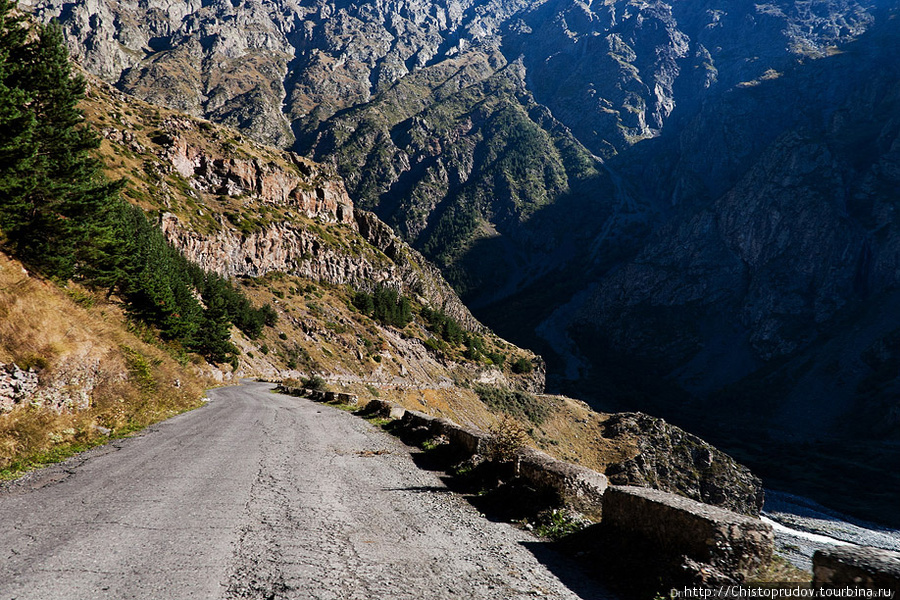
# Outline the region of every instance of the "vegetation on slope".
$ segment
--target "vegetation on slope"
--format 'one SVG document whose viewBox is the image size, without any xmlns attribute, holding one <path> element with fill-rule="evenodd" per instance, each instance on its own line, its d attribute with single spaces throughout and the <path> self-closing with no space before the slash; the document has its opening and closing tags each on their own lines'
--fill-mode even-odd
<svg viewBox="0 0 900 600">
<path fill-rule="evenodd" d="M 488 56 L 474 50 L 457 59 L 427 67 L 404 78 L 365 105 L 341 113 L 321 124 L 315 136 L 310 135 L 307 150 L 318 160 L 333 160 L 360 206 L 374 210 L 438 266 L 462 294 L 489 289 L 500 284 L 496 273 L 515 273 L 509 247 L 487 255 L 477 249 L 479 241 L 502 236 L 520 236 L 525 223 L 558 202 L 575 198 L 592 198 L 590 219 L 599 219 L 609 209 L 598 205 L 597 199 L 609 196 L 611 191 L 590 154 L 547 111 L 536 104 L 524 87 L 522 68 L 497 54 Z M 517 240 L 535 246 L 536 238 Z"/>
<path fill-rule="evenodd" d="M 84 116 L 77 106 L 85 94 L 85 80 L 73 75 L 59 27 L 51 25 L 29 29 L 24 19 L 14 15 L 9 0 L 0 0 L 0 155 L 0 225 L 7 248 L 36 271 L 59 281 L 73 280 L 123 298 L 131 315 L 157 328 L 164 339 L 176 341 L 189 351 L 199 352 L 209 360 L 221 362 L 233 357 L 236 350 L 229 341 L 232 322 L 252 337 L 258 336 L 264 323 L 273 324 L 274 314 L 270 309 L 254 309 L 231 284 L 192 265 L 170 245 L 139 209 L 129 206 L 119 195 L 123 182 L 110 182 L 103 174 L 100 161 L 92 154 L 100 145 L 99 137 L 83 122 Z M 203 302 L 195 296 L 199 289 Z"/>
<path fill-rule="evenodd" d="M 0 253 L 0 362 L 34 370 L 40 379 L 42 391 L 56 398 L 62 409 L 50 402 L 26 402 L 0 413 L 0 478 L 13 477 L 30 468 L 58 460 L 111 438 L 122 436 L 155 422 L 199 405 L 205 380 L 178 347 L 162 342 L 149 330 L 136 325 L 123 314 L 118 303 L 108 302 L 103 293 L 94 293 L 74 283 L 64 289 L 27 274 L 21 264 Z M 86 407 L 79 395 L 82 390 L 89 393 Z"/>
</svg>

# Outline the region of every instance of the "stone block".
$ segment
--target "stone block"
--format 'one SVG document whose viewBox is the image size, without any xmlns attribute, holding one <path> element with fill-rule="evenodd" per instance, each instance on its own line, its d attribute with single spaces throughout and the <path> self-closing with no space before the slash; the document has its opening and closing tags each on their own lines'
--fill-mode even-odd
<svg viewBox="0 0 900 600">
<path fill-rule="evenodd" d="M 838 546 L 829 549 L 816 551 L 813 558 L 813 588 L 830 588 L 859 587 L 869 589 L 888 589 L 900 593 L 900 553 L 869 547 L 847 546 Z"/>
<path fill-rule="evenodd" d="M 402 425 L 404 429 L 413 430 L 411 429 L 424 428 L 430 432 L 437 433 L 437 432 L 433 430 L 435 422 L 438 418 L 413 410 L 407 410 L 403 416 L 402 421 Z"/>
<path fill-rule="evenodd" d="M 560 504 L 589 515 L 599 516 L 603 505 L 603 498 L 608 485 L 605 475 L 582 466 L 558 460 L 538 450 L 529 448 L 519 451 L 516 462 L 516 475 L 539 491 L 552 493 Z"/>
<path fill-rule="evenodd" d="M 355 394 L 343 393 L 337 393 L 337 399 L 340 403 L 352 406 L 358 405 L 358 398 Z"/>
<path fill-rule="evenodd" d="M 365 407 L 365 413 L 373 416 L 395 420 L 401 420 L 406 412 L 404 408 L 389 401 L 374 399 L 368 402 Z"/>
<path fill-rule="evenodd" d="M 446 419 L 439 419 L 434 422 L 435 433 L 446 437 L 453 451 L 468 458 L 476 454 L 484 454 L 487 450 L 488 445 L 490 441 L 489 435 L 477 429 L 464 427 Z"/>
<path fill-rule="evenodd" d="M 614 531 L 626 542 L 630 539 L 657 549 L 661 557 L 677 561 L 681 557 L 708 564 L 740 581 L 762 564 L 770 560 L 774 551 L 774 534 L 771 526 L 757 519 L 655 489 L 627 486 L 610 486 L 604 494 L 603 509 L 603 526 Z"/>
</svg>

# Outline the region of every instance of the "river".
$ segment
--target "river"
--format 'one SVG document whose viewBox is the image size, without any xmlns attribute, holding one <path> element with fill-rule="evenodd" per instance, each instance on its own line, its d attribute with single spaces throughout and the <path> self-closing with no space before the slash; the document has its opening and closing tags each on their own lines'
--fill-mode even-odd
<svg viewBox="0 0 900 600">
<path fill-rule="evenodd" d="M 807 498 L 773 490 L 766 490 L 766 499 L 761 518 L 772 525 L 776 535 L 776 551 L 799 568 L 811 571 L 813 554 L 816 550 L 839 545 L 853 544 L 863 546 L 871 546 L 900 552 L 900 530 L 887 528 L 833 511 Z"/>
</svg>

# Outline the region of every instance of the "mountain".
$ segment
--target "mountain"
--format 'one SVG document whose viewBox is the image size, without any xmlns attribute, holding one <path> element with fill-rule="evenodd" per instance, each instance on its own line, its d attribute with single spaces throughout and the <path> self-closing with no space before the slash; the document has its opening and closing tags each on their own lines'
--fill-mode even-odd
<svg viewBox="0 0 900 600">
<path fill-rule="evenodd" d="M 224 333 L 229 349 L 223 359 L 191 353 L 185 338 L 174 338 L 140 316 L 120 286 L 99 286 L 80 274 L 91 265 L 77 265 L 73 277 L 84 282 L 46 281 L 0 252 L 0 311 L 4 315 L 0 335 L 0 477 L 14 477 L 27 469 L 129 433 L 148 424 L 199 404 L 201 385 L 247 376 L 305 379 L 305 384 L 357 395 L 361 403 L 378 397 L 494 432 L 498 424 L 553 454 L 604 471 L 619 483 L 650 485 L 754 515 L 762 503 L 762 483 L 745 468 L 704 441 L 659 419 L 640 414 L 601 415 L 577 400 L 528 392 L 543 390 L 544 374 L 540 358 L 497 337 L 471 316 L 437 271 L 372 214 L 356 211 L 340 180 L 328 167 L 246 140 L 234 130 L 137 100 L 89 76 L 78 115 L 103 137 L 96 152 L 106 172 L 133 203 L 160 228 L 173 245 L 201 267 L 228 276 L 231 293 L 254 306 L 266 306 L 265 323 L 256 328 L 235 326 Z M 201 290 L 188 291 L 204 304 L 204 317 L 217 314 L 222 298 L 208 295 L 208 276 Z M 41 265 L 22 247 L 7 245 L 25 260 Z M 164 267 L 179 270 L 184 266 L 170 260 Z M 52 40 L 53 30 L 41 30 L 40 35 Z M 12 189 L 4 182 L 4 203 Z"/>
<path fill-rule="evenodd" d="M 126 2 L 36 0 L 27 6 L 42 19 L 58 18 L 66 29 L 71 51 L 90 71 L 138 97 L 241 128 L 247 135 L 333 165 L 357 206 L 372 210 L 439 268 L 480 318 L 506 337 L 539 349 L 548 356 L 550 385 L 606 407 L 651 409 L 733 448 L 777 483 L 838 503 L 826 473 L 834 471 L 872 492 L 852 508 L 887 506 L 900 487 L 879 465 L 894 459 L 900 409 L 897 403 L 896 239 L 893 210 L 897 187 L 898 67 L 890 52 L 898 44 L 897 2 L 833 0 L 753 2 L 608 2 L 516 1 L 460 2 Z"/>
</svg>

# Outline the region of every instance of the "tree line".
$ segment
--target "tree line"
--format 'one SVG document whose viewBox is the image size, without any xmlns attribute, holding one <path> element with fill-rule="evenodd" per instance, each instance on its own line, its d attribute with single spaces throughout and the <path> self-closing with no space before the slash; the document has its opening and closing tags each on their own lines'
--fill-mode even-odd
<svg viewBox="0 0 900 600">
<path fill-rule="evenodd" d="M 156 327 L 164 339 L 175 341 L 217 363 L 234 359 L 238 350 L 229 342 L 232 323 L 253 339 L 259 336 L 264 326 L 275 324 L 276 314 L 269 305 L 257 308 L 227 280 L 188 261 L 139 210 L 122 199 L 123 181 L 111 181 L 103 174 L 101 161 L 93 154 L 100 146 L 100 137 L 86 125 L 78 104 L 85 96 L 86 85 L 83 77 L 73 74 L 59 25 L 30 25 L 10 0 L 0 0 L 0 227 L 5 248 L 35 271 L 61 282 L 73 280 L 122 298 L 130 315 Z"/>
</svg>

